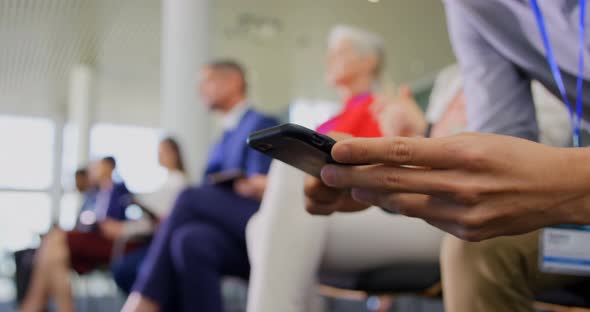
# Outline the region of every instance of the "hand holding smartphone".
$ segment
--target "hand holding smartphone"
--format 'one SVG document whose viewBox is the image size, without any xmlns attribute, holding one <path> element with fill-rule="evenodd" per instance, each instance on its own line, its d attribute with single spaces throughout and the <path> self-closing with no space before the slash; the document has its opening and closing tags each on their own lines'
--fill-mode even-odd
<svg viewBox="0 0 590 312">
<path fill-rule="evenodd" d="M 338 163 L 331 157 L 331 151 L 336 142 L 334 139 L 301 126 L 290 124 L 286 124 L 279 126 L 262 130 L 251 134 L 247 141 L 250 146 L 267 155 L 299 169 L 319 179 L 308 178 L 305 187 L 305 193 L 308 199 L 306 208 L 311 214 L 328 215 L 336 211 L 357 211 L 367 209 L 367 205 L 357 202 L 352 198 L 349 190 L 344 189 L 334 190 L 321 182 L 321 170 L 325 165 L 330 164 L 351 165 Z M 325 198 L 333 198 L 328 203 Z M 315 200 L 321 197 L 321 203 Z"/>
</svg>

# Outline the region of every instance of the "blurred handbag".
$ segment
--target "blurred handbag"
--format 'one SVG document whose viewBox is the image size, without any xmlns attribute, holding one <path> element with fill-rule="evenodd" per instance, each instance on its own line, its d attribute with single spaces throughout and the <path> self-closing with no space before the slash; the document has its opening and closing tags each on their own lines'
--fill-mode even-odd
<svg viewBox="0 0 590 312">
<path fill-rule="evenodd" d="M 32 275 L 33 265 L 36 249 L 25 249 L 18 251 L 14 252 L 14 259 L 16 267 L 16 271 L 14 276 L 16 287 L 17 303 L 20 305 L 25 297 L 29 287 L 30 281 Z"/>
</svg>

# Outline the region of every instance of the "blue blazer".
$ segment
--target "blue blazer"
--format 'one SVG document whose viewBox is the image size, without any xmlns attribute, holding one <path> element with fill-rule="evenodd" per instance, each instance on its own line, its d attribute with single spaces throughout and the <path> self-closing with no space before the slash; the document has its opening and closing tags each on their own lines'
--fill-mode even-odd
<svg viewBox="0 0 590 312">
<path fill-rule="evenodd" d="M 126 220 L 125 212 L 130 203 L 131 194 L 124 183 L 114 183 L 113 186 L 107 211 L 107 217 L 122 221 Z"/>
<path fill-rule="evenodd" d="M 237 170 L 242 170 L 248 177 L 257 174 L 266 174 L 269 170 L 271 159 L 263 154 L 251 148 L 247 144 L 247 138 L 252 132 L 278 125 L 278 120 L 272 117 L 263 114 L 252 109 L 248 109 L 240 121 L 237 127 L 224 133 L 221 139 L 214 146 L 210 152 L 205 173 L 205 176 L 214 173 Z"/>
</svg>

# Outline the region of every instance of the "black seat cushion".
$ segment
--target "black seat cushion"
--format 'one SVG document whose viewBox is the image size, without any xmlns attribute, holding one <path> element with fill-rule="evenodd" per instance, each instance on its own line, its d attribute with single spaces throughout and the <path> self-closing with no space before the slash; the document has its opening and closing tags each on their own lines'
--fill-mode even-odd
<svg viewBox="0 0 590 312">
<path fill-rule="evenodd" d="M 364 291 L 371 294 L 392 293 L 421 292 L 431 287 L 440 281 L 440 271 L 438 263 L 397 263 L 384 268 L 358 273 L 347 273 L 325 272 L 320 275 L 320 280 L 323 284 L 344 289 Z"/>
<path fill-rule="evenodd" d="M 561 289 L 557 289 L 544 291 L 536 295 L 536 300 L 538 301 L 565 306 L 570 306 L 590 308 L 590 282 L 586 282 L 588 283 L 584 283 Z"/>
<path fill-rule="evenodd" d="M 320 280 L 322 284 L 344 289 L 363 291 L 372 294 L 412 293 L 421 292 L 431 287 L 440 281 L 440 271 L 438 263 L 399 263 L 382 268 L 359 273 L 326 272 L 320 273 Z M 566 306 L 586 307 L 590 308 L 590 282 L 566 288 L 546 291 L 537 294 L 536 300 L 542 302 Z"/>
</svg>

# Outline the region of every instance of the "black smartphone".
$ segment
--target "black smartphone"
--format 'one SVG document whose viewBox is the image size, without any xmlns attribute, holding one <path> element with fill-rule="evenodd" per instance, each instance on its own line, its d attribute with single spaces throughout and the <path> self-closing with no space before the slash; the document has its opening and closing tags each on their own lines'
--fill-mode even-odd
<svg viewBox="0 0 590 312">
<path fill-rule="evenodd" d="M 273 158 L 281 161 L 299 169 L 309 174 L 319 178 L 322 167 L 331 163 L 336 163 L 331 156 L 331 150 L 336 141 L 329 137 L 299 125 L 289 123 L 262 130 L 252 133 L 248 138 L 248 142 L 249 146 Z"/>
</svg>

